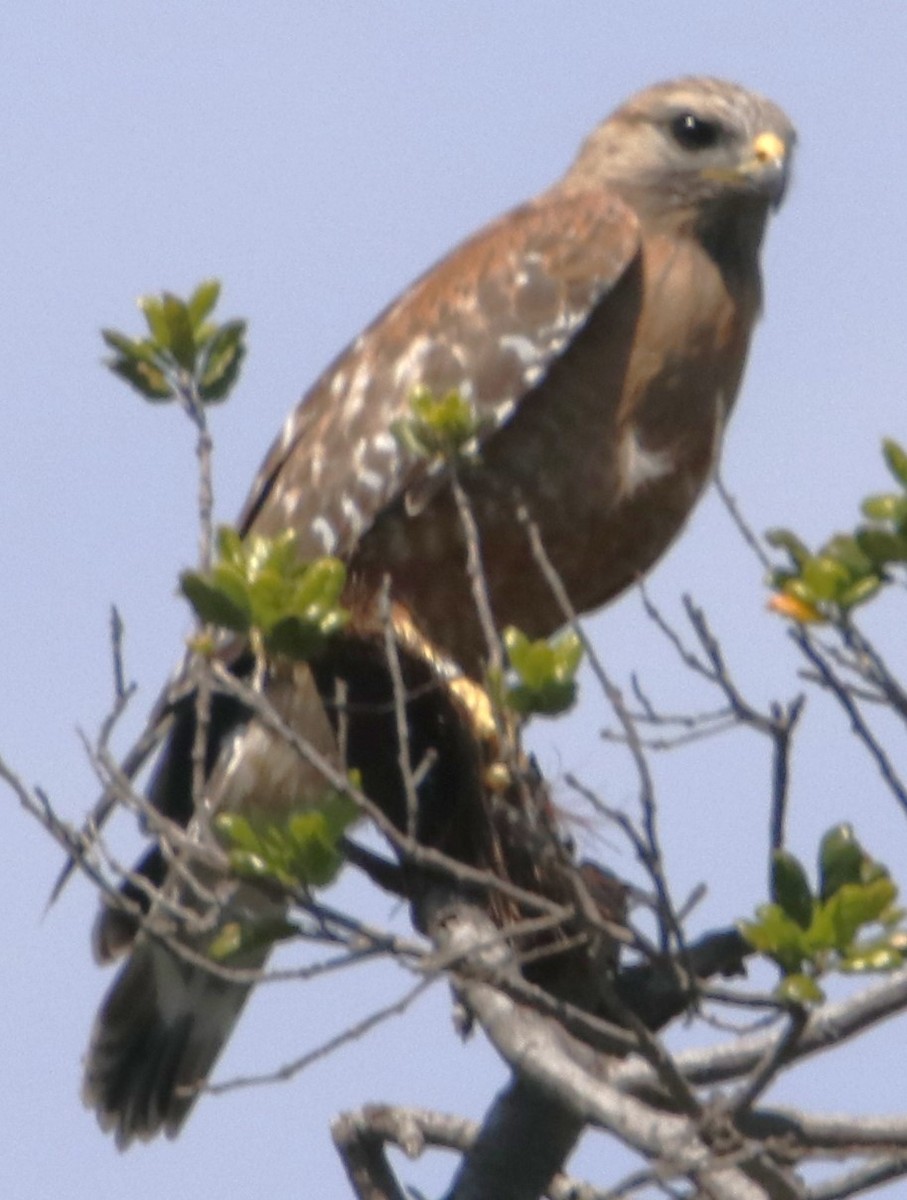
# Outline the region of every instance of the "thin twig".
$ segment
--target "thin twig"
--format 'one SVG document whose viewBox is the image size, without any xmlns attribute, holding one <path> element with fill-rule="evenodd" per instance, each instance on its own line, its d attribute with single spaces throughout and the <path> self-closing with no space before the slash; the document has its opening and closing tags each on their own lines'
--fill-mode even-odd
<svg viewBox="0 0 907 1200">
<path fill-rule="evenodd" d="M 746 544 L 757 558 L 764 570 L 769 571 L 772 567 L 772 563 L 761 541 L 750 526 L 743 516 L 736 500 L 727 489 L 719 470 L 714 477 L 715 488 L 729 516 Z"/>
<path fill-rule="evenodd" d="M 862 678 L 875 685 L 887 706 L 903 720 L 907 722 L 907 693 L 891 673 L 882 657 L 867 636 L 849 619 L 841 620 L 837 628 L 848 649 L 857 657 L 856 669 Z M 869 663 L 869 669 L 863 668 L 863 663 Z"/>
<path fill-rule="evenodd" d="M 710 665 L 706 670 L 707 677 L 723 692 L 737 720 L 769 738 L 773 749 L 770 837 L 771 850 L 783 847 L 786 810 L 789 788 L 791 740 L 805 704 L 805 698 L 802 694 L 793 698 L 786 707 L 776 703 L 772 704 L 768 713 L 761 712 L 745 699 L 733 681 L 717 639 L 712 632 L 702 609 L 697 606 L 689 595 L 684 595 L 683 602 L 686 614 Z"/>
<path fill-rule="evenodd" d="M 112 604 L 110 613 L 111 633 L 111 642 L 113 666 L 115 707 L 113 711 L 116 712 L 116 704 L 122 702 L 124 705 L 135 691 L 135 684 L 131 682 L 128 686 L 125 682 L 124 653 L 124 638 L 125 628 L 120 614 L 116 606 Z"/>
<path fill-rule="evenodd" d="M 780 1038 L 769 1048 L 744 1085 L 734 1092 L 720 1107 L 722 1112 L 735 1117 L 748 1110 L 774 1081 L 784 1066 L 789 1063 L 808 1021 L 808 1011 L 804 1008 L 795 1008 L 790 1011 L 788 1023 Z"/>
<path fill-rule="evenodd" d="M 481 557 L 481 545 L 478 527 L 470 502 L 457 473 L 454 469 L 451 474 L 451 488 L 466 543 L 467 557 L 467 572 L 478 617 L 485 641 L 488 655 L 488 665 L 491 670 L 500 673 L 503 666 L 503 653 L 500 638 L 495 621 Z"/>
<path fill-rule="evenodd" d="M 436 980 L 435 975 L 420 980 L 395 1001 L 372 1012 L 367 1016 L 303 1055 L 284 1064 L 272 1071 L 242 1076 L 236 1076 L 220 1082 L 206 1085 L 193 1091 L 203 1091 L 210 1094 L 220 1094 L 237 1089 L 287 1081 L 317 1062 L 327 1057 L 340 1048 L 363 1037 L 378 1025 L 391 1018 L 403 1014 Z"/>
<path fill-rule="evenodd" d="M 213 556 L 213 527 L 214 497 L 212 461 L 213 443 L 208 425 L 206 409 L 191 372 L 180 370 L 174 378 L 175 393 L 182 408 L 197 430 L 196 452 L 198 471 L 199 568 L 202 573 L 207 573 L 211 568 Z M 210 840 L 210 818 L 205 801 L 207 757 L 211 714 L 210 678 L 204 670 L 194 670 L 195 694 L 195 729 L 191 753 L 193 809 L 200 828 L 200 836 L 205 840 Z"/>
<path fill-rule="evenodd" d="M 874 761 L 885 783 L 903 809 L 907 812 L 907 787 L 900 778 L 891 761 L 865 721 L 848 689 L 831 668 L 813 641 L 803 628 L 798 626 L 790 630 L 790 635 L 795 644 L 817 671 L 820 683 L 833 694 L 849 718 L 853 732 L 866 748 Z"/>
<path fill-rule="evenodd" d="M 406 833 L 411 838 L 416 838 L 418 822 L 419 800 L 414 775 L 410 749 L 409 724 L 406 708 L 406 690 L 402 672 L 398 647 L 393 626 L 390 599 L 390 577 L 386 576 L 382 584 L 379 601 L 386 660 L 391 678 L 398 749 L 398 761 L 403 782 L 406 805 Z"/>
</svg>

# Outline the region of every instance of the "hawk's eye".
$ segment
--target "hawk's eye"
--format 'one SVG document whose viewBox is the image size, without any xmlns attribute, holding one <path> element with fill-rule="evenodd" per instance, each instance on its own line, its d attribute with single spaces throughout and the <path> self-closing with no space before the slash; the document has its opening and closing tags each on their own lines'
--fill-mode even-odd
<svg viewBox="0 0 907 1200">
<path fill-rule="evenodd" d="M 721 135 L 721 128 L 717 123 L 703 119 L 690 112 L 683 112 L 674 117 L 670 124 L 670 131 L 676 142 L 686 150 L 695 151 L 708 149 L 716 145 Z"/>
</svg>

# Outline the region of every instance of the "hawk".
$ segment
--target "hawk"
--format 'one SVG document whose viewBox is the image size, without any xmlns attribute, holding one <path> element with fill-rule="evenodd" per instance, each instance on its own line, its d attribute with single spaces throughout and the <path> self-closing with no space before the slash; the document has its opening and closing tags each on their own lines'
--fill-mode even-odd
<svg viewBox="0 0 907 1200">
<path fill-rule="evenodd" d="M 239 524 L 244 534 L 296 531 L 301 557 L 336 555 L 347 564 L 350 626 L 325 661 L 274 670 L 267 693 L 286 721 L 328 756 L 337 750 L 327 697 L 338 678 L 364 703 L 386 692 L 386 670 L 373 635 L 389 602 L 403 650 L 421 648 L 409 663 L 411 679 L 427 658 L 448 676 L 481 681 L 488 651 L 466 568 L 467 545 L 449 474 L 428 464 L 393 433 L 417 389 L 459 393 L 476 410 L 478 454 L 456 474 L 473 512 L 494 623 L 545 637 L 564 623 L 564 612 L 539 566 L 516 509 L 526 511 L 577 613 L 604 605 L 648 571 L 681 530 L 715 466 L 761 304 L 759 254 L 769 211 L 780 203 L 788 177 L 795 132 L 785 114 L 769 100 L 731 83 L 709 78 L 686 78 L 649 88 L 629 100 L 592 132 L 562 180 L 467 239 L 407 289 L 326 370 L 288 420 L 254 483 Z M 84 1097 L 121 1145 L 178 1130 L 238 1016 L 249 989 L 177 958 L 122 911 L 107 907 L 100 915 L 95 942 L 101 960 L 128 954 L 98 1016 L 87 1058 Z M 312 770 L 236 702 L 214 697 L 206 756 L 206 803 L 213 808 L 281 807 L 306 794 Z M 170 692 L 162 707 L 167 737 L 149 787 L 149 803 L 191 830 L 194 706 Z M 398 785 L 394 725 L 377 718 L 351 726 L 347 756 L 362 770 L 365 790 L 388 798 Z M 421 712 L 415 699 L 406 711 L 415 738 L 441 752 L 458 733 L 443 706 Z M 156 885 L 170 886 L 165 858 L 153 848 L 140 868 Z M 458 779 L 434 781 L 435 825 L 458 790 Z"/>
</svg>

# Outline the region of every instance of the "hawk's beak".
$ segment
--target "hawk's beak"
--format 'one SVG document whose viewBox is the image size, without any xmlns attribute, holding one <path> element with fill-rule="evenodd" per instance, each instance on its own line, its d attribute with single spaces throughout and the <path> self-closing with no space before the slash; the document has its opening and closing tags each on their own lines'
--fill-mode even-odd
<svg viewBox="0 0 907 1200">
<path fill-rule="evenodd" d="M 763 131 L 752 140 L 749 155 L 734 167 L 722 168 L 707 168 L 703 173 L 706 177 L 731 184 L 735 183 L 768 196 L 773 206 L 777 207 L 782 201 L 789 177 L 792 146 L 777 134 L 771 131 Z"/>
<path fill-rule="evenodd" d="M 743 178 L 751 180 L 760 190 L 764 190 L 770 197 L 773 205 L 777 207 L 783 198 L 789 175 L 790 146 L 774 132 L 766 131 L 757 135 L 752 144 L 752 156 L 740 166 L 739 173 Z"/>
</svg>

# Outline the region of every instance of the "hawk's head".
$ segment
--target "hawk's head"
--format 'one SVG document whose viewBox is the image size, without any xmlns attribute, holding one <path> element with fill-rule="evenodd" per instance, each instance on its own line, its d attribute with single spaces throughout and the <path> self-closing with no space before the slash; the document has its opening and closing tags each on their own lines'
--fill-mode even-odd
<svg viewBox="0 0 907 1200">
<path fill-rule="evenodd" d="M 583 146 L 564 183 L 571 188 L 604 187 L 621 196 L 651 229 L 693 226 L 700 235 L 731 220 L 751 228 L 750 242 L 755 253 L 769 207 L 781 202 L 789 175 L 795 132 L 785 113 L 767 98 L 731 83 L 711 78 L 691 77 L 652 86 L 631 98 L 593 131 Z"/>
</svg>

